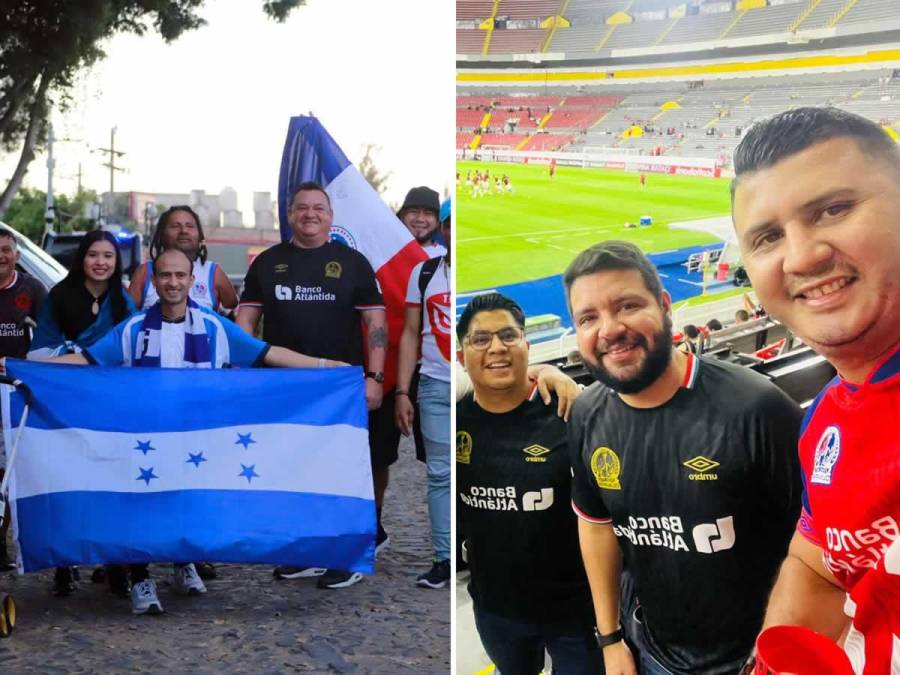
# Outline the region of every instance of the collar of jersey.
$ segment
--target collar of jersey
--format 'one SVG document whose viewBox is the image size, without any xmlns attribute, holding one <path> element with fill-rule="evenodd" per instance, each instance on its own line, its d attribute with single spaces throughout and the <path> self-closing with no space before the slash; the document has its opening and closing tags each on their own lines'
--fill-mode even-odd
<svg viewBox="0 0 900 675">
<path fill-rule="evenodd" d="M 0 290 L 6 290 L 14 286 L 16 283 L 18 279 L 18 271 L 14 269 L 14 273 L 13 276 L 11 280 L 7 285 L 3 286 Z"/>
<path fill-rule="evenodd" d="M 840 381 L 845 387 L 854 392 L 873 385 L 879 385 L 895 379 L 900 373 L 900 346 L 891 353 L 880 361 L 871 371 L 861 386 L 849 382 L 841 378 Z"/>
<path fill-rule="evenodd" d="M 687 389 L 691 389 L 695 386 L 697 379 L 700 363 L 699 359 L 692 353 L 687 353 L 686 355 L 688 360 L 684 376 L 681 387 Z"/>
</svg>

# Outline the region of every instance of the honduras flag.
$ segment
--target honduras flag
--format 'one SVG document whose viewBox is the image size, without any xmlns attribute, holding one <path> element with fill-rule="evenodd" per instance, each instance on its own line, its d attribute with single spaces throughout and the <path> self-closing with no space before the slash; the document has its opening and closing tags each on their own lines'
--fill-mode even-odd
<svg viewBox="0 0 900 675">
<path fill-rule="evenodd" d="M 371 573 L 374 567 L 375 512 L 366 425 L 367 419 L 362 372 L 356 367 L 317 370 L 281 369 L 186 370 L 178 369 L 87 367 L 7 360 L 7 373 L 27 384 L 34 396 L 11 470 L 9 497 L 19 551 L 19 572 L 77 564 L 211 561 L 312 566 Z M 24 407 L 21 393 L 2 396 L 4 427 L 7 457 Z"/>
<path fill-rule="evenodd" d="M 407 285 L 412 268 L 429 257 L 401 222 L 348 159 L 341 149 L 316 118 L 302 116 L 291 118 L 282 158 L 278 189 L 279 217 L 282 240 L 287 241 L 293 236 L 287 217 L 291 190 L 304 181 L 316 181 L 324 187 L 330 198 L 334 214 L 331 237 L 361 252 L 368 260 L 375 271 L 385 301 L 388 324 L 389 345 L 385 370 L 385 391 L 392 389 L 396 381 L 398 345 L 404 322 Z"/>
</svg>

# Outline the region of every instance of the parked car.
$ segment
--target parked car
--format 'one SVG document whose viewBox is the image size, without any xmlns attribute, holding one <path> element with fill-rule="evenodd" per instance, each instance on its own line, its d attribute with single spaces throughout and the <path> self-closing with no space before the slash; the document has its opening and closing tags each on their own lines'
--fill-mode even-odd
<svg viewBox="0 0 900 675">
<path fill-rule="evenodd" d="M 123 276 L 130 277 L 142 261 L 142 238 L 140 234 L 127 231 L 118 226 L 109 226 L 105 228 L 113 234 L 116 240 L 122 262 Z M 67 269 L 70 265 L 75 256 L 79 243 L 86 233 L 81 231 L 68 233 L 46 232 L 43 237 L 41 247 Z"/>
<path fill-rule="evenodd" d="M 32 242 L 26 237 L 4 223 L 0 222 L 0 228 L 12 233 L 16 240 L 20 255 L 20 259 L 17 267 L 39 281 L 48 291 L 66 276 L 67 269 L 51 256 Z"/>
</svg>

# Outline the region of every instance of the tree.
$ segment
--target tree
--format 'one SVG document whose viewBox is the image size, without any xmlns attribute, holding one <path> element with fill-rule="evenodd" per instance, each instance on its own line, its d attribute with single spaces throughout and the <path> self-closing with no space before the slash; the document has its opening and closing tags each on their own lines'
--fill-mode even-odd
<svg viewBox="0 0 900 675">
<path fill-rule="evenodd" d="M 46 193 L 42 191 L 22 188 L 11 202 L 4 219 L 7 224 L 36 243 L 40 243 L 45 224 L 44 217 L 46 205 Z M 85 215 L 86 206 L 97 201 L 97 193 L 92 190 L 82 190 L 73 197 L 62 194 L 56 195 L 54 207 L 56 213 L 58 230 L 63 232 L 91 230 L 96 224 Z"/>
<path fill-rule="evenodd" d="M 363 146 L 363 157 L 360 161 L 358 167 L 361 174 L 377 193 L 381 194 L 387 189 L 387 182 L 390 177 L 392 172 L 382 174 L 375 164 L 375 155 L 381 150 L 381 146 L 369 143 Z"/>
<path fill-rule="evenodd" d="M 19 161 L 0 198 L 0 217 L 4 216 L 18 190 L 37 149 L 45 142 L 49 111 L 54 107 L 65 109 L 70 102 L 70 92 L 77 74 L 105 56 L 99 45 L 102 41 L 120 33 L 142 34 L 154 29 L 169 43 L 187 31 L 197 29 L 206 23 L 197 14 L 204 0 L 20 0 L 0 7 L 0 152 L 12 153 L 19 150 Z M 276 21 L 284 21 L 295 7 L 305 4 L 305 0 L 265 0 L 262 5 L 264 12 Z"/>
</svg>

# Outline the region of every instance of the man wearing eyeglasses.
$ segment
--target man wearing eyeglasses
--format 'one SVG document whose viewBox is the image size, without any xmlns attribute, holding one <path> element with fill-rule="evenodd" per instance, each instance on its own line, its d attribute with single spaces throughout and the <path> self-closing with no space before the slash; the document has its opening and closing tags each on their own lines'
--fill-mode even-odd
<svg viewBox="0 0 900 675">
<path fill-rule="evenodd" d="M 578 548 L 576 519 L 569 508 L 571 473 L 565 422 L 557 413 L 556 405 L 545 405 L 527 374 L 529 347 L 524 335 L 525 314 L 513 300 L 496 293 L 477 296 L 467 305 L 456 326 L 465 365 L 475 392 L 457 403 L 456 463 L 458 527 L 465 533 L 464 554 L 471 571 L 469 590 L 473 600 L 476 627 L 486 652 L 502 673 L 537 674 L 543 669 L 545 649 L 550 654 L 555 672 L 574 674 L 602 673 L 602 655 L 592 636 L 593 621 L 590 592 Z"/>
</svg>

